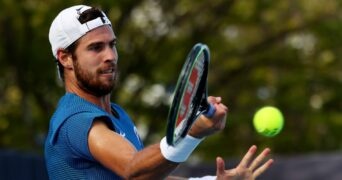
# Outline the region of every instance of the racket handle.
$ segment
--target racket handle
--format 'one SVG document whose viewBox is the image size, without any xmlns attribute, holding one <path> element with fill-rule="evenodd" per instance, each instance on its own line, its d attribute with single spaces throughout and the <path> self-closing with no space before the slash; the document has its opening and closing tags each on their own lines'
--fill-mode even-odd
<svg viewBox="0 0 342 180">
<path fill-rule="evenodd" d="M 205 116 L 209 118 L 212 118 L 214 115 L 216 111 L 216 107 L 215 109 L 214 105 L 210 104 L 208 104 L 208 108 L 207 109 L 203 114 Z"/>
</svg>

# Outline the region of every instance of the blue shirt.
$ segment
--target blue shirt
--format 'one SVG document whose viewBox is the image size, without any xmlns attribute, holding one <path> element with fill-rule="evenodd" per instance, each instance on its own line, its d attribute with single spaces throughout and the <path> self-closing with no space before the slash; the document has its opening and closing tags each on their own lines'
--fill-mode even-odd
<svg viewBox="0 0 342 180">
<path fill-rule="evenodd" d="M 73 179 L 99 179 L 103 180 L 108 179 L 121 179 L 118 175 L 101 165 L 91 154 L 88 145 L 88 134 L 94 120 L 97 118 L 105 119 L 110 128 L 133 144 L 138 151 L 142 149 L 143 145 L 137 133 L 136 128 L 127 113 L 119 106 L 113 103 L 111 105 L 113 112 L 117 112 L 115 116 L 108 113 L 98 106 L 89 102 L 74 94 L 66 93 L 60 100 L 57 108 L 50 121 L 48 136 L 45 143 L 45 159 L 50 180 Z"/>
</svg>

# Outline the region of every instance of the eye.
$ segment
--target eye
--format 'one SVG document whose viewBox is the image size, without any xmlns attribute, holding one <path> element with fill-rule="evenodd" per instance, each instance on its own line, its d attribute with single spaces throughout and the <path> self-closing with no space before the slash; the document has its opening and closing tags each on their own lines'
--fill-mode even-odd
<svg viewBox="0 0 342 180">
<path fill-rule="evenodd" d="M 117 44 L 117 42 L 118 41 L 114 40 L 110 42 L 110 47 L 115 48 Z"/>
<path fill-rule="evenodd" d="M 90 45 L 88 48 L 89 50 L 99 52 L 103 49 L 103 44 L 99 43 L 97 43 Z"/>
</svg>

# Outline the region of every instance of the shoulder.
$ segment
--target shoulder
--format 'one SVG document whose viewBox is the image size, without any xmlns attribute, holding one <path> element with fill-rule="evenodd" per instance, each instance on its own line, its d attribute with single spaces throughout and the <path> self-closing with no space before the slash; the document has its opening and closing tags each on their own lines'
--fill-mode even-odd
<svg viewBox="0 0 342 180">
<path fill-rule="evenodd" d="M 66 93 L 60 100 L 58 104 L 57 108 L 50 121 L 50 130 L 51 134 L 50 139 L 50 143 L 54 143 L 56 136 L 57 135 L 60 128 L 68 121 L 67 125 L 68 124 L 75 124 L 79 123 L 84 125 L 89 126 L 95 118 L 100 117 L 105 117 L 109 115 L 97 106 L 85 100 L 74 94 Z M 82 123 L 79 122 L 82 121 Z"/>
</svg>

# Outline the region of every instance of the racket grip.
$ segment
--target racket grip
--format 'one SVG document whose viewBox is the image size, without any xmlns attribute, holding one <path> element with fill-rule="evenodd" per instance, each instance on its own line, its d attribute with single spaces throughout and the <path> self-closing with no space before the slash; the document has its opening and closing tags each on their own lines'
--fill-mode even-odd
<svg viewBox="0 0 342 180">
<path fill-rule="evenodd" d="M 208 118 L 212 118 L 214 115 L 216 111 L 216 108 L 213 106 L 215 105 L 209 104 L 207 110 L 202 114 Z"/>
</svg>

